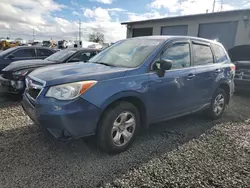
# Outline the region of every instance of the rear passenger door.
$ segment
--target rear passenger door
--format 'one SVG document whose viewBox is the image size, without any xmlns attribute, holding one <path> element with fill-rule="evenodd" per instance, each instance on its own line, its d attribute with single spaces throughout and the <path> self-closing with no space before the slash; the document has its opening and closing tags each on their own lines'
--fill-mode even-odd
<svg viewBox="0 0 250 188">
<path fill-rule="evenodd" d="M 196 106 L 201 106 L 210 103 L 210 101 L 212 97 L 214 92 L 214 88 L 216 87 L 216 75 L 218 75 L 221 71 L 218 64 L 214 64 L 215 60 L 212 50 L 212 48 L 209 43 L 207 43 L 196 41 L 192 41 L 193 63 L 193 65 L 196 69 L 196 73 L 195 86 L 196 90 L 195 97 L 197 99 L 196 104 Z"/>
</svg>

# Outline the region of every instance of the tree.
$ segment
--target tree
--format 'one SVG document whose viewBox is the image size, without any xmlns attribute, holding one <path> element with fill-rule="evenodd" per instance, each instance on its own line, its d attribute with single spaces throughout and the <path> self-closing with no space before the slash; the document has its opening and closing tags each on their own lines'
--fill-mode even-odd
<svg viewBox="0 0 250 188">
<path fill-rule="evenodd" d="M 104 35 L 102 33 L 98 32 L 95 32 L 89 35 L 89 42 L 102 43 L 104 43 Z"/>
</svg>

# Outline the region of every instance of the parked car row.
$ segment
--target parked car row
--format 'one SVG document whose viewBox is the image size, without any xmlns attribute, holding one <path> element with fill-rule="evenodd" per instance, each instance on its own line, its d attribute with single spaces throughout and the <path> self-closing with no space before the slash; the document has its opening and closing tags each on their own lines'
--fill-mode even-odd
<svg viewBox="0 0 250 188">
<path fill-rule="evenodd" d="M 89 59 L 87 63 L 65 63 L 75 58 L 66 55 L 72 51 L 61 51 L 56 53 L 44 60 L 50 66 L 42 67 L 24 75 L 26 87 L 23 97 L 22 106 L 31 119 L 38 125 L 46 129 L 55 137 L 61 139 L 75 139 L 95 134 L 99 145 L 105 152 L 118 153 L 127 149 L 134 140 L 140 128 L 146 128 L 153 123 L 182 116 L 202 110 L 213 119 L 219 118 L 223 113 L 230 100 L 234 90 L 235 65 L 231 61 L 224 47 L 218 42 L 193 37 L 167 36 L 152 36 L 150 37 L 141 37 L 122 40 L 116 43 Z M 14 68 L 19 63 L 13 63 L 12 68 L 5 68 L 4 72 L 9 70 L 13 72 L 20 71 Z M 66 57 L 57 63 L 56 57 L 58 53 L 65 54 Z M 27 70 L 32 69 L 31 62 L 27 64 Z M 37 62 L 35 68 L 42 66 Z M 50 64 L 48 59 L 55 63 Z"/>
<path fill-rule="evenodd" d="M 2 73 L 2 70 L 11 63 L 15 61 L 24 60 L 43 59 L 51 55 L 57 51 L 55 50 L 50 48 L 38 47 L 19 46 L 18 46 L 16 47 L 10 48 L 4 51 L 0 52 L 0 73 Z"/>
<path fill-rule="evenodd" d="M 0 84 L 1 82 L 3 92 L 13 93 L 18 94 L 23 94 L 25 87 L 25 79 L 28 74 L 34 70 L 41 67 L 57 64 L 71 63 L 76 62 L 85 62 L 95 55 L 100 51 L 95 49 L 74 48 L 63 50 L 57 51 L 55 54 L 54 51 L 49 48 L 44 48 L 24 47 L 19 47 L 17 52 L 15 49 L 14 52 L 10 51 L 6 57 L 13 56 L 17 57 L 14 59 L 22 59 L 16 54 L 20 54 L 20 51 L 31 50 L 31 49 L 37 52 L 42 51 L 44 56 L 38 56 L 42 58 L 50 55 L 50 56 L 44 59 L 37 59 L 31 58 L 28 60 L 16 61 L 11 63 L 2 70 L 2 75 L 0 75 Z M 6 61 L 4 65 L 8 65 Z M 54 53 L 51 55 L 49 54 Z"/>
</svg>

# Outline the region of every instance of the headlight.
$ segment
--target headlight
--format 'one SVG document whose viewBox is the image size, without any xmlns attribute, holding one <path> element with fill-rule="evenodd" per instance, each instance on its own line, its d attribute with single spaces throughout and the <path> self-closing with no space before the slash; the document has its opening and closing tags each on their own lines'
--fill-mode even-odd
<svg viewBox="0 0 250 188">
<path fill-rule="evenodd" d="M 28 70 L 23 70 L 14 72 L 13 71 L 13 75 L 16 76 L 25 76 L 28 72 Z"/>
<path fill-rule="evenodd" d="M 50 87 L 47 93 L 46 92 L 46 97 L 49 97 L 54 98 L 60 100 L 69 100 L 77 98 L 79 96 L 84 93 L 90 88 L 97 83 L 97 81 L 91 80 L 89 81 L 85 81 L 72 83 L 55 86 Z"/>
</svg>

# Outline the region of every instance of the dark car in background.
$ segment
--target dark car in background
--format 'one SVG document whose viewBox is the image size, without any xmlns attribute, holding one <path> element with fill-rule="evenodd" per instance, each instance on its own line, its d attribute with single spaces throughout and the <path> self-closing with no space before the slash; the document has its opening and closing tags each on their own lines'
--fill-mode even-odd
<svg viewBox="0 0 250 188">
<path fill-rule="evenodd" d="M 25 88 L 25 77 L 32 71 L 37 68 L 55 64 L 59 64 L 77 62 L 84 62 L 88 61 L 91 57 L 95 56 L 100 51 L 96 49 L 72 48 L 73 49 L 60 50 L 43 60 L 38 59 L 32 60 L 17 61 L 10 64 L 10 65 L 3 69 L 2 74 L 1 76 L 0 74 L 0 84 L 2 84 L 2 91 L 4 92 L 11 93 L 22 94 Z"/>
<path fill-rule="evenodd" d="M 236 46 L 228 51 L 232 62 L 236 65 L 236 70 L 234 82 L 235 82 L 235 90 L 238 91 L 250 91 L 250 45 L 239 45 L 241 46 Z"/>
<path fill-rule="evenodd" d="M 141 127 L 146 127 L 150 124 L 182 116 L 202 110 L 206 110 L 207 115 L 214 119 L 221 117 L 227 105 L 234 90 L 234 83 L 235 65 L 231 63 L 229 56 L 223 46 L 218 42 L 193 37 L 171 36 L 152 36 L 146 37 L 132 38 L 120 41 L 104 50 L 92 58 L 86 63 L 74 63 L 66 65 L 56 65 L 35 70 L 26 77 L 27 86 L 23 98 L 23 107 L 32 120 L 46 129 L 57 138 L 64 139 L 75 139 L 81 137 L 93 135 L 97 136 L 99 146 L 105 151 L 115 153 L 124 151 L 132 143 Z"/>
<path fill-rule="evenodd" d="M 0 72 L 1 74 L 2 70 L 12 62 L 22 60 L 23 60 L 44 59 L 49 56 L 56 52 L 57 51 L 50 48 L 39 47 L 27 46 L 19 46 L 17 47 L 10 48 L 8 49 L 0 52 Z"/>
</svg>

